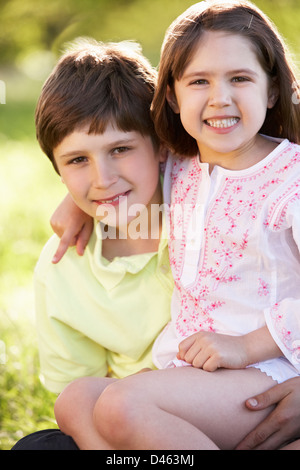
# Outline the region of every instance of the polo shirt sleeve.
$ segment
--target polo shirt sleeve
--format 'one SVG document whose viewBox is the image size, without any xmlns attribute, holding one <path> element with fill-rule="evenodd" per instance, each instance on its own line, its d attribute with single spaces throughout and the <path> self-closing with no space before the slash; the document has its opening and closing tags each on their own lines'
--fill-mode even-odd
<svg viewBox="0 0 300 470">
<path fill-rule="evenodd" d="M 35 295 L 35 304 L 38 342 L 40 359 L 41 381 L 48 390 L 55 393 L 60 393 L 69 383 L 77 378 L 87 376 L 106 376 L 108 371 L 107 368 L 107 354 L 105 348 L 95 342 L 79 331 L 71 327 L 60 319 L 59 310 L 60 308 L 59 299 L 55 294 L 55 290 L 49 286 L 41 274 L 36 268 L 34 277 Z"/>
</svg>

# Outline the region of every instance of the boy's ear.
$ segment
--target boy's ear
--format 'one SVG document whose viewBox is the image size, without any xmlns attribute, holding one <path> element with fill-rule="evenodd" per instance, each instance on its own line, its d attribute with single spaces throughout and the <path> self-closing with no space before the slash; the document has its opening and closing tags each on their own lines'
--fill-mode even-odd
<svg viewBox="0 0 300 470">
<path fill-rule="evenodd" d="M 274 81 L 273 83 L 270 87 L 268 97 L 268 103 L 267 105 L 268 109 L 272 109 L 275 105 L 278 99 L 279 95 L 279 90 L 277 85 Z"/>
<path fill-rule="evenodd" d="M 166 98 L 171 108 L 174 112 L 175 114 L 179 114 L 180 112 L 175 93 L 168 84 L 167 89 Z"/>
</svg>

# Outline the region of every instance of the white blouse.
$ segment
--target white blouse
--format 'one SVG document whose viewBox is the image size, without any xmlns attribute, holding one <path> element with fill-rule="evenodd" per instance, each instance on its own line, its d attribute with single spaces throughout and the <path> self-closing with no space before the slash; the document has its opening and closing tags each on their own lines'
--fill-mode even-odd
<svg viewBox="0 0 300 470">
<path fill-rule="evenodd" d="M 169 233 L 169 247 L 170 261 L 175 283 L 175 287 L 172 299 L 172 319 L 156 341 L 153 351 L 154 362 L 159 369 L 172 364 L 179 365 L 176 357 L 179 343 L 189 335 L 202 330 L 231 335 L 242 335 L 267 325 L 272 336 L 284 355 L 286 359 L 275 359 L 254 365 L 279 381 L 300 374 L 300 147 L 284 139 L 266 158 L 246 170 L 232 171 L 216 166 L 210 175 L 208 164 L 200 162 L 199 157 L 180 159 L 169 157 L 166 167 L 164 183 L 164 196 Z M 289 374 L 273 372 L 287 367 Z"/>
</svg>

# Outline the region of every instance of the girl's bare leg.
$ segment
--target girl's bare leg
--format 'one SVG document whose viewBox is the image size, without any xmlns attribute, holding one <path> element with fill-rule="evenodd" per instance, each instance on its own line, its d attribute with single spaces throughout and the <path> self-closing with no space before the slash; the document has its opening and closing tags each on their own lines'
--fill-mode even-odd
<svg viewBox="0 0 300 470">
<path fill-rule="evenodd" d="M 105 388 L 116 379 L 101 377 L 86 377 L 76 380 L 67 386 L 59 396 L 55 404 L 55 414 L 58 425 L 61 431 L 72 437 L 81 450 L 109 450 L 113 449 L 98 433 L 94 426 L 93 419 L 93 409 L 99 397 Z"/>
<path fill-rule="evenodd" d="M 272 387 L 275 383 L 271 378 L 255 368 L 240 370 L 229 370 L 221 369 L 215 372 L 207 372 L 191 367 L 155 371 L 126 378 L 112 384 L 102 393 L 94 409 L 94 422 L 101 436 L 116 449 L 175 449 L 179 450 L 190 449 L 232 449 L 262 420 L 268 415 L 272 408 L 255 413 L 250 412 L 245 406 L 246 399 Z"/>
</svg>

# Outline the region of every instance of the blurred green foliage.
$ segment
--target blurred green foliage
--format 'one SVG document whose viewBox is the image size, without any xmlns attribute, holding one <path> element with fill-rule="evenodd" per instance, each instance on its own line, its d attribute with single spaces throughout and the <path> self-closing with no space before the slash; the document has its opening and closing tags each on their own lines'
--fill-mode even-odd
<svg viewBox="0 0 300 470">
<path fill-rule="evenodd" d="M 142 43 L 145 54 L 157 64 L 160 46 L 166 28 L 175 17 L 194 2 L 190 0 L 66 0 L 38 0 L 0 0 L 0 16 L 1 20 L 0 37 L 0 62 L 8 64 L 20 60 L 30 52 L 38 50 L 51 51 L 56 54 L 64 42 L 70 40 L 79 35 L 87 35 L 103 41 L 111 40 L 134 39 Z M 258 0 L 254 2 L 271 17 L 294 48 L 299 50 L 300 46 L 299 28 L 300 18 L 300 5 L 299 0 Z"/>
<path fill-rule="evenodd" d="M 21 59 L 30 52 L 36 50 L 50 50 L 57 53 L 63 43 L 70 40 L 79 35 L 91 36 L 104 41 L 110 40 L 117 41 L 124 39 L 135 39 L 145 44 L 148 53 L 158 58 L 159 46 L 166 27 L 176 15 L 192 4 L 192 1 L 182 0 L 163 1 L 159 0 L 65 0 L 61 3 L 61 0 L 38 0 L 0 0 L 1 17 L 0 40 L 0 52 L 1 62 L 9 64 L 13 61 Z"/>
<path fill-rule="evenodd" d="M 144 53 L 155 67 L 158 63 L 160 50 L 165 30 L 174 18 L 195 2 L 189 0 L 0 0 L 0 78 L 6 85 L 6 104 L 0 104 L 0 328 L 0 449 L 9 449 L 17 439 L 36 430 L 54 426 L 53 405 L 55 397 L 44 389 L 39 380 L 39 370 L 33 307 L 32 273 L 43 244 L 51 234 L 49 219 L 56 206 L 65 193 L 65 189 L 35 141 L 34 109 L 43 81 L 53 66 L 64 44 L 80 36 L 89 36 L 101 41 L 116 41 L 132 39 L 141 43 Z M 256 4 L 275 22 L 288 43 L 298 62 L 300 58 L 300 0 L 255 0 Z"/>
</svg>

